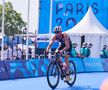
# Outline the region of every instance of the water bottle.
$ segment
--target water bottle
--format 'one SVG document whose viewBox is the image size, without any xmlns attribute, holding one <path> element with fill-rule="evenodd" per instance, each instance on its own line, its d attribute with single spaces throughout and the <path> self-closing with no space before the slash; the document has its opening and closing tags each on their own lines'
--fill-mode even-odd
<svg viewBox="0 0 108 90">
<path fill-rule="evenodd" d="M 64 61 L 62 64 L 62 68 L 64 75 L 66 72 L 66 63 Z"/>
<path fill-rule="evenodd" d="M 65 67 L 63 62 L 62 65 L 62 69 L 65 70 Z"/>
</svg>

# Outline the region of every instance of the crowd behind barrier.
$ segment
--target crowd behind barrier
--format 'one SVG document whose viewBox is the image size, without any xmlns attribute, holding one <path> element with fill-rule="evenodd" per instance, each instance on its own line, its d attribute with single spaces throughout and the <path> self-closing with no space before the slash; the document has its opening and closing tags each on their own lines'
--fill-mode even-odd
<svg viewBox="0 0 108 90">
<path fill-rule="evenodd" d="M 3 60 L 19 60 L 17 59 L 21 60 L 25 60 L 26 58 L 26 49 L 20 49 L 22 48 L 17 46 L 19 45 L 16 45 L 12 47 L 5 45 L 4 46 L 4 51 L 2 52 L 3 54 L 3 58 L 4 56 Z M 71 58 L 76 58 L 81 57 L 79 58 L 91 57 L 91 49 L 93 45 L 91 44 L 93 43 L 83 43 L 81 48 L 80 49 L 80 53 L 79 51 L 78 53 L 76 49 L 78 45 L 77 43 L 72 43 L 72 47 Z M 43 48 L 30 48 L 29 46 L 28 51 L 28 59 L 33 59 L 34 58 L 38 59 L 42 59 L 46 58 L 44 54 L 45 50 L 45 48 L 41 49 Z M 108 46 L 107 45 L 103 45 L 103 47 L 101 51 L 100 52 L 100 58 L 108 58 Z M 54 56 L 54 54 L 51 54 L 51 58 L 55 57 Z M 0 57 L 1 55 L 1 49 L 0 51 Z M 55 50 L 54 48 L 53 51 Z"/>
<path fill-rule="evenodd" d="M 23 78 L 32 77 L 36 77 L 45 76 L 46 74 L 47 68 L 49 64 L 52 60 L 53 59 L 31 59 L 29 60 L 23 60 L 9 61 L 11 60 L 4 61 L 0 61 L 0 80 L 9 79 Z M 91 58 L 83 58 L 85 59 L 77 58 L 70 58 L 71 61 L 72 59 L 75 63 L 76 67 L 78 73 L 85 72 L 83 73 L 90 72 L 108 72 L 108 59 Z M 62 60 L 64 60 L 63 58 Z"/>
<path fill-rule="evenodd" d="M 81 58 L 90 57 L 88 58 L 92 57 L 91 54 L 91 49 L 93 45 L 92 43 L 88 43 L 84 42 L 83 44 L 82 42 L 82 45 L 80 49 L 80 53 L 79 51 L 78 53 L 76 49 L 78 45 L 77 43 L 72 43 L 72 53 L 71 51 L 72 55 L 70 56 L 74 58 L 79 57 Z M 96 53 L 100 53 L 100 58 L 108 58 L 108 46 L 107 45 L 103 45 L 103 47 L 101 51 L 100 52 L 96 52 Z"/>
</svg>

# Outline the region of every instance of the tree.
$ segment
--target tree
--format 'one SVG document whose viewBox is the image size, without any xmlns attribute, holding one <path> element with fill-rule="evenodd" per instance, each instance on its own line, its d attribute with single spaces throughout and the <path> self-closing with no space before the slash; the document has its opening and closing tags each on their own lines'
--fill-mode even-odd
<svg viewBox="0 0 108 90">
<path fill-rule="evenodd" d="M 6 3 L 5 4 L 5 22 L 4 29 L 5 31 L 4 32 L 7 36 L 11 36 L 15 34 L 20 34 L 22 33 L 21 29 L 22 31 L 22 28 L 26 27 L 27 23 L 22 20 L 21 15 L 21 14 L 14 10 L 12 4 L 13 3 L 8 2 Z M 3 26 L 1 25 L 2 21 L 2 5 L 0 5 L 0 26 Z"/>
</svg>

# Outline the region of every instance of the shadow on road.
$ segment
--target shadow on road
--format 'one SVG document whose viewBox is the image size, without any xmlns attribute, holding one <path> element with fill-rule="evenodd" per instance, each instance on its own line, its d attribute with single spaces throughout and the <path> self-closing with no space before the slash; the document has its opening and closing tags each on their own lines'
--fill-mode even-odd
<svg viewBox="0 0 108 90">
<path fill-rule="evenodd" d="M 57 88 L 54 90 L 100 90 L 97 88 L 93 88 L 89 86 L 73 86 L 73 87 L 61 88 Z"/>
</svg>

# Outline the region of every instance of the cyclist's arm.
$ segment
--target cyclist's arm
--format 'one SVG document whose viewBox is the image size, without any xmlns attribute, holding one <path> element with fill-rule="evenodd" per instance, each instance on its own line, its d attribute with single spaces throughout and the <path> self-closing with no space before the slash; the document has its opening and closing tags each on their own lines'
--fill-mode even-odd
<svg viewBox="0 0 108 90">
<path fill-rule="evenodd" d="M 65 51 L 70 48 L 69 41 L 69 36 L 66 34 L 64 34 L 64 38 L 65 44 L 66 46 L 61 50 L 64 51 Z"/>
<path fill-rule="evenodd" d="M 56 39 L 56 37 L 54 35 L 50 42 L 46 50 L 49 51 L 49 50 Z"/>
</svg>

